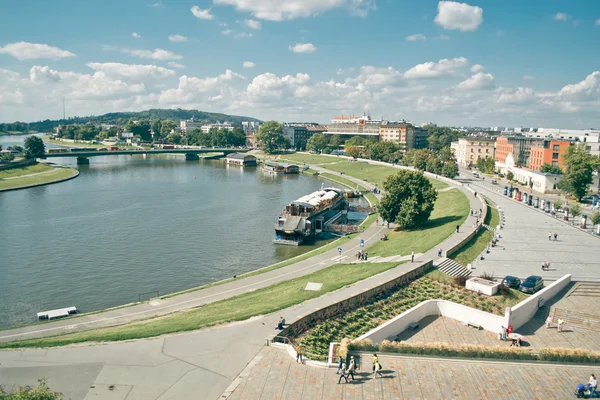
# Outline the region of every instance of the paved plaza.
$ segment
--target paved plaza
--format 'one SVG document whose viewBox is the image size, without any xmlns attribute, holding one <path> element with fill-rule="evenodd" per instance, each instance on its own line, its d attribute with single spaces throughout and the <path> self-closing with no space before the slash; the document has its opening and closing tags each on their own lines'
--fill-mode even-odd
<svg viewBox="0 0 600 400">
<path fill-rule="evenodd" d="M 339 384 L 335 368 L 317 368 L 299 364 L 283 349 L 266 347 L 260 351 L 247 372 L 241 376 L 239 384 L 228 397 L 222 397 L 231 400 L 320 399 L 389 400 L 402 399 L 474 399 L 542 399 L 547 400 L 572 398 L 575 385 L 586 380 L 591 372 L 590 366 L 565 366 L 553 364 L 539 364 L 420 358 L 399 356 L 391 357 L 380 356 L 379 360 L 383 367 L 383 377 L 374 379 L 372 374 L 370 357 L 362 361 L 361 368 L 356 375 L 357 380 Z"/>
</svg>

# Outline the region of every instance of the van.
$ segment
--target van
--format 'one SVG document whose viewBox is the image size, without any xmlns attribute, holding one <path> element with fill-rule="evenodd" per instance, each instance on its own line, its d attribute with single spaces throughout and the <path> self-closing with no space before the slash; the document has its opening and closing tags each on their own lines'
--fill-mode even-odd
<svg viewBox="0 0 600 400">
<path fill-rule="evenodd" d="M 479 174 L 477 172 L 473 172 L 473 176 L 477 178 L 479 178 Z"/>
</svg>

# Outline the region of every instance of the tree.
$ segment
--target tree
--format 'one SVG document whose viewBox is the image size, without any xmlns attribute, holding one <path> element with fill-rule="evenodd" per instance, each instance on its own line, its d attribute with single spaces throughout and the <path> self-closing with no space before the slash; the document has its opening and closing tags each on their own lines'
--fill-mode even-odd
<svg viewBox="0 0 600 400">
<path fill-rule="evenodd" d="M 382 141 L 369 144 L 368 148 L 369 158 L 373 160 L 381 161 L 385 162 L 394 163 L 398 161 L 401 157 L 401 146 L 397 143 L 390 141 Z"/>
<path fill-rule="evenodd" d="M 512 181 L 514 178 L 514 174 L 510 171 L 509 171 L 506 176 L 509 181 Z"/>
<path fill-rule="evenodd" d="M 364 146 L 367 142 L 367 140 L 359 136 L 354 136 L 349 139 L 345 141 L 345 146 Z"/>
<path fill-rule="evenodd" d="M 318 151 L 316 152 L 321 151 L 325 149 L 327 147 L 328 143 L 328 139 L 326 135 L 322 134 L 315 134 L 309 138 L 306 145 L 306 150 Z"/>
<path fill-rule="evenodd" d="M 562 209 L 563 204 L 562 200 L 558 199 L 554 201 L 554 207 L 557 211 L 558 210 Z"/>
<path fill-rule="evenodd" d="M 152 137 L 150 133 L 151 126 L 149 121 L 145 120 L 134 122 L 130 120 L 125 126 L 125 131 L 132 132 L 135 136 L 139 136 L 143 140 L 148 142 L 152 140 Z"/>
<path fill-rule="evenodd" d="M 11 393 L 6 393 L 1 385 L 0 387 L 0 399 L 5 400 L 60 400 L 64 398 L 62 393 L 51 391 L 48 386 L 46 377 L 38 380 L 39 383 L 37 387 L 15 385 Z"/>
<path fill-rule="evenodd" d="M 564 158 L 566 165 L 566 172 L 559 183 L 559 188 L 575 196 L 578 201 L 588 192 L 588 186 L 593 182 L 593 172 L 597 170 L 600 165 L 600 159 L 596 156 L 588 154 L 582 144 L 577 146 L 573 145 L 568 148 Z"/>
<path fill-rule="evenodd" d="M 557 165 L 553 165 L 548 163 L 544 163 L 540 168 L 540 172 L 545 173 L 547 173 L 560 175 L 564 174 L 562 168 Z"/>
<path fill-rule="evenodd" d="M 429 134 L 428 141 L 429 146 L 431 149 L 438 150 L 442 149 L 446 147 L 450 147 L 451 142 L 456 141 L 465 135 L 462 132 L 448 127 L 439 127 L 430 125 L 423 127 L 428 130 Z"/>
<path fill-rule="evenodd" d="M 276 121 L 267 121 L 259 127 L 256 137 L 257 141 L 262 148 L 268 153 L 272 153 L 274 150 L 279 148 L 286 144 L 286 137 L 283 136 L 283 128 L 281 124 Z M 287 141 L 289 144 L 289 139 Z"/>
<path fill-rule="evenodd" d="M 165 120 L 161 122 L 160 135 L 162 137 L 167 137 L 170 133 L 176 129 L 177 129 L 177 125 L 174 121 L 170 120 Z"/>
<path fill-rule="evenodd" d="M 330 141 L 329 145 L 333 147 L 339 147 L 341 144 L 342 146 L 342 139 L 340 135 L 331 135 Z"/>
<path fill-rule="evenodd" d="M 575 218 L 581 215 L 581 207 L 577 204 L 576 204 L 572 207 L 571 207 L 570 211 L 573 217 L 573 223 L 575 219 Z"/>
<path fill-rule="evenodd" d="M 591 215 L 591 221 L 594 227 L 595 226 L 600 224 L 600 212 L 595 212 L 595 213 Z"/>
<path fill-rule="evenodd" d="M 452 160 L 444 163 L 441 173 L 444 177 L 453 178 L 459 175 L 459 171 L 458 166 L 456 161 Z"/>
<path fill-rule="evenodd" d="M 26 158 L 32 159 L 37 158 L 43 158 L 45 153 L 45 146 L 41 138 L 34 136 L 29 136 L 24 140 L 25 152 Z"/>
<path fill-rule="evenodd" d="M 151 128 L 152 132 L 154 132 L 155 136 L 153 137 L 157 140 L 160 135 L 161 128 L 162 124 L 162 121 L 159 119 L 153 119 L 151 123 Z"/>
<path fill-rule="evenodd" d="M 477 163 L 477 167 L 481 172 L 490 173 L 494 173 L 495 169 L 495 162 L 494 158 L 487 156 L 489 157 L 481 158 L 483 157 L 478 158 Z"/>
<path fill-rule="evenodd" d="M 355 159 L 359 157 L 362 153 L 362 149 L 360 147 L 356 146 L 345 145 L 345 151 L 347 155 Z"/>
<path fill-rule="evenodd" d="M 417 228 L 423 226 L 430 216 L 437 198 L 437 193 L 428 179 L 427 179 L 422 172 L 403 170 L 396 174 L 389 176 L 384 183 L 383 187 L 386 193 L 381 200 L 379 208 L 381 216 L 384 220 L 393 221 L 401 227 L 407 229 Z"/>
<path fill-rule="evenodd" d="M 176 144 L 174 145 L 180 144 L 182 140 L 182 136 L 178 133 L 170 133 L 166 138 L 167 142 L 171 144 Z"/>
<path fill-rule="evenodd" d="M 438 157 L 439 157 L 441 161 L 445 162 L 450 161 L 456 161 L 456 159 L 452 150 L 450 147 L 445 147 L 438 151 Z"/>
</svg>

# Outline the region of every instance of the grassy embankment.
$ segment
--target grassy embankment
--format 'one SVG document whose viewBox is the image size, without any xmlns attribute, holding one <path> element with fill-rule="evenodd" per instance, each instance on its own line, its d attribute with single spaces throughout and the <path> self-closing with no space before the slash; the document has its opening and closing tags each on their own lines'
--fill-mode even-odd
<svg viewBox="0 0 600 400">
<path fill-rule="evenodd" d="M 461 248 L 457 253 L 453 254 L 451 258 L 455 260 L 458 263 L 464 266 L 474 261 L 486 248 L 490 243 L 494 236 L 493 232 L 483 228 L 481 228 L 478 233 Z M 487 215 L 483 223 L 494 228 L 500 224 L 500 218 L 498 210 L 494 207 L 490 201 L 486 199 L 487 205 Z"/>
<path fill-rule="evenodd" d="M 1 133 L 0 131 L 0 136 L 17 136 L 24 135 L 35 134 L 38 132 L 36 131 L 21 132 L 19 131 L 2 131 Z"/>
<path fill-rule="evenodd" d="M 231 298 L 211 303 L 197 309 L 164 317 L 160 317 L 110 328 L 92 330 L 83 332 L 44 338 L 13 342 L 0 342 L 0 348 L 43 347 L 57 346 L 85 342 L 117 341 L 150 337 L 171 333 L 192 330 L 228 322 L 245 320 L 254 316 L 268 314 L 303 302 L 341 288 L 390 269 L 401 263 L 387 263 L 337 264 L 314 273 Z M 318 282 L 323 284 L 320 291 L 307 291 L 303 289 L 308 282 Z"/>
<path fill-rule="evenodd" d="M 85 142 L 78 141 L 72 142 L 68 141 L 58 140 L 51 139 L 49 135 L 44 135 L 42 138 L 44 142 L 66 147 L 70 147 L 93 148 L 102 148 L 107 146 L 103 144 L 93 144 Z"/>
<path fill-rule="evenodd" d="M 78 171 L 74 169 L 65 167 L 53 167 L 43 163 L 38 163 L 33 165 L 21 168 L 16 168 L 0 171 L 0 191 L 11 189 L 23 188 L 59 181 L 71 178 L 77 175 Z"/>
</svg>

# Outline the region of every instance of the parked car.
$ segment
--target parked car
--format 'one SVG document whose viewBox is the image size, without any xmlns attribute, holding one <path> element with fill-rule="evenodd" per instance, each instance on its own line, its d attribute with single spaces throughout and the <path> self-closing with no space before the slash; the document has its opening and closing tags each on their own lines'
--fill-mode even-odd
<svg viewBox="0 0 600 400">
<path fill-rule="evenodd" d="M 493 179 L 495 180 L 491 180 L 491 184 L 497 184 L 498 183 L 497 180 Z"/>
<path fill-rule="evenodd" d="M 517 277 L 511 276 L 507 276 L 503 279 L 502 283 L 506 286 L 510 288 L 516 289 L 520 289 L 519 288 L 521 284 L 521 280 Z"/>
<path fill-rule="evenodd" d="M 538 276 L 529 276 L 520 284 L 519 290 L 525 293 L 532 294 L 543 288 L 544 285 L 542 277 Z"/>
</svg>

